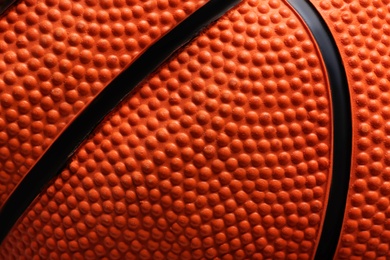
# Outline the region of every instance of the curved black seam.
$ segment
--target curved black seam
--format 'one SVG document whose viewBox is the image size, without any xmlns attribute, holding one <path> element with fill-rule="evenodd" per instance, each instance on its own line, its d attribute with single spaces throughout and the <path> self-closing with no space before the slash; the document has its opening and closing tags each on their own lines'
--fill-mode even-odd
<svg viewBox="0 0 390 260">
<path fill-rule="evenodd" d="M 349 185 L 351 163 L 352 143 L 352 120 L 350 94 L 349 94 L 347 78 L 340 53 L 329 29 L 318 11 L 306 0 L 300 1 L 288 0 L 291 6 L 295 9 L 305 22 L 316 40 L 325 63 L 331 90 L 333 112 L 332 116 L 333 120 L 333 160 L 332 179 L 329 194 L 325 218 L 318 246 L 316 251 L 315 258 L 319 260 L 330 259 L 334 257 L 342 228 Z"/>
<path fill-rule="evenodd" d="M 211 0 L 178 25 L 147 50 L 124 71 L 111 82 L 74 120 L 53 143 L 24 178 L 10 196 L 0 211 L 0 244 L 17 221 L 33 201 L 55 176 L 59 174 L 65 166 L 69 159 L 80 145 L 90 134 L 101 121 L 138 85 L 179 49 L 200 33 L 200 31 L 219 18 L 229 10 L 241 2 L 241 0 Z"/>
<path fill-rule="evenodd" d="M 10 9 L 12 7 L 16 5 L 20 0 L 0 0 L 0 15 L 6 15 L 6 14 Z"/>
</svg>

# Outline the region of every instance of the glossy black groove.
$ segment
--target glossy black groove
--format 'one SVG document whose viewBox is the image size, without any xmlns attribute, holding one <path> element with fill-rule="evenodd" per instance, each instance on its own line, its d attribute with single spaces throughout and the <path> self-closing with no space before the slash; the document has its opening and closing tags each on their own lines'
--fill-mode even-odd
<svg viewBox="0 0 390 260">
<path fill-rule="evenodd" d="M 240 0 L 211 0 L 172 30 L 152 46 L 131 65 L 110 83 L 90 104 L 64 131 L 52 145 L 48 149 L 40 159 L 29 172 L 10 196 L 0 211 L 0 243 L 2 242 L 10 230 L 36 197 L 37 197 L 50 181 L 62 171 L 69 159 L 80 145 L 103 119 L 111 111 L 138 85 L 154 71 L 177 50 L 196 36 L 203 29 L 211 23 L 219 18 L 233 7 L 239 4 Z"/>
<path fill-rule="evenodd" d="M 0 0 L 0 15 L 2 15 L 8 11 L 10 7 L 17 3 L 20 0 Z"/>
<path fill-rule="evenodd" d="M 329 259 L 333 259 L 341 231 L 349 185 L 352 145 L 352 120 L 350 98 L 346 74 L 339 51 L 330 31 L 325 22 L 315 8 L 307 0 L 289 0 L 290 5 L 293 7 L 305 22 L 315 39 L 318 45 L 325 63 L 331 90 L 333 113 L 332 117 L 333 121 L 334 134 L 333 139 L 333 168 L 332 179 L 324 223 L 317 250 L 314 258 L 320 260 Z"/>
</svg>

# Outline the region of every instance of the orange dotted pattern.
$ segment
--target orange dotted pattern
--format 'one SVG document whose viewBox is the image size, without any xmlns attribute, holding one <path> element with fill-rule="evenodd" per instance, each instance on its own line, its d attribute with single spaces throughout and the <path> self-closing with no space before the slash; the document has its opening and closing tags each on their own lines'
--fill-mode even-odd
<svg viewBox="0 0 390 260">
<path fill-rule="evenodd" d="M 390 255 L 389 247 L 390 237 L 390 203 L 389 199 L 390 189 L 390 104 L 390 76 L 389 72 L 390 64 L 389 52 L 390 38 L 390 13 L 388 7 L 388 1 L 334 1 L 312 0 L 314 4 L 327 22 L 340 50 L 347 73 L 352 103 L 353 133 L 353 148 L 350 186 L 343 226 L 335 259 L 388 259 Z"/>
<path fill-rule="evenodd" d="M 11 9 L 0 21 L 0 207 L 18 183 L 71 120 L 119 73 L 147 48 L 168 31 L 202 5 L 206 1 L 184 0 L 149 0 L 145 1 L 121 0 L 82 0 L 78 1 L 62 0 L 24 0 Z"/>
<path fill-rule="evenodd" d="M 37 256 L 41 258 L 62 259 L 78 258 L 145 259 L 310 259 L 315 249 L 323 218 L 329 182 L 332 132 L 328 82 L 324 76 L 324 67 L 316 46 L 304 25 L 290 8 L 281 1 L 249 0 L 239 5 L 203 33 L 157 71 L 114 111 L 105 120 L 75 154 L 69 165 L 37 199 L 8 235 L 0 249 L 1 256 L 6 259 Z"/>
</svg>

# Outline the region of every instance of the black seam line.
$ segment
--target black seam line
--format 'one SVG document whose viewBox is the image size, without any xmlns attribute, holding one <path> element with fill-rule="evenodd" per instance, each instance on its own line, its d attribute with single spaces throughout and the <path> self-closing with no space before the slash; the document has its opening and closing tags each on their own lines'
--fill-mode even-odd
<svg viewBox="0 0 390 260">
<path fill-rule="evenodd" d="M 11 7 L 15 5 L 16 3 L 20 1 L 21 0 L 0 0 L 0 15 L 5 15 L 7 11 L 9 11 Z"/>
<path fill-rule="evenodd" d="M 351 163 L 352 143 L 352 123 L 351 104 L 346 74 L 340 53 L 329 29 L 319 13 L 312 5 L 306 1 L 288 0 L 291 6 L 295 9 L 305 22 L 316 40 L 325 63 L 331 90 L 333 112 L 332 116 L 333 120 L 333 161 L 332 178 L 322 231 L 317 249 L 315 253 L 315 260 L 331 259 L 334 257 L 342 227 L 345 212 L 345 208 L 349 185 Z"/>
<path fill-rule="evenodd" d="M 55 176 L 59 174 L 75 151 L 94 129 L 105 117 L 111 111 L 138 85 L 158 68 L 164 61 L 173 56 L 174 53 L 195 37 L 206 27 L 218 19 L 232 8 L 239 4 L 241 0 L 211 0 L 178 25 L 153 45 L 131 65 L 111 82 L 90 104 L 86 109 L 81 112 L 74 120 L 54 142 L 28 173 L 13 192 L 5 203 L 0 212 L 0 244 L 17 221 L 33 201 Z"/>
</svg>

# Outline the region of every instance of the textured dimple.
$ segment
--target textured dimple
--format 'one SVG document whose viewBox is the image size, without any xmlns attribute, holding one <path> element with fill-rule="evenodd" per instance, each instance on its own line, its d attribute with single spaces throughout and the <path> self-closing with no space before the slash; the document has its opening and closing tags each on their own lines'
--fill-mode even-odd
<svg viewBox="0 0 390 260">
<path fill-rule="evenodd" d="M 87 0 L 78 1 L 60 0 L 26 0 L 19 3 L 0 19 L 0 207 L 15 187 L 53 141 L 80 111 L 119 73 L 128 66 L 146 49 L 168 31 L 207 1 L 150 0 L 141 1 L 107 0 L 103 1 Z"/>
<path fill-rule="evenodd" d="M 390 97 L 388 93 L 390 88 L 388 69 L 390 65 L 389 54 L 390 35 L 388 1 L 335 1 L 311 0 L 327 22 L 336 41 L 346 68 L 352 103 L 353 133 L 353 142 L 352 165 L 348 197 L 342 230 L 336 254 L 336 259 L 351 259 L 355 257 L 367 259 L 377 259 L 384 258 L 389 256 L 390 227 L 387 220 L 390 216 L 389 205 L 389 182 L 390 178 L 389 141 Z"/>
<path fill-rule="evenodd" d="M 206 30 L 146 80 L 106 118 L 78 150 L 66 168 L 36 200 L 5 239 L 0 249 L 1 257 L 13 259 L 22 256 L 29 258 L 34 256 L 68 259 L 72 257 L 126 259 L 310 259 L 315 249 L 323 218 L 329 183 L 332 132 L 329 88 L 323 64 L 316 46 L 306 28 L 292 10 L 281 1 L 248 0 L 242 3 Z"/>
</svg>

